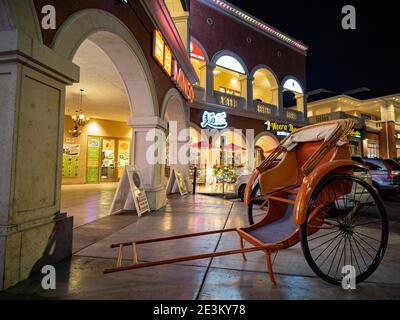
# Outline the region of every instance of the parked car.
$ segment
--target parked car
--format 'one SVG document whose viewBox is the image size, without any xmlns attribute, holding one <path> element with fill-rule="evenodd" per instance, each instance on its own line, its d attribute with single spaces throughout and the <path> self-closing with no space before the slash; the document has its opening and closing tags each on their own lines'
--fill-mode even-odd
<svg viewBox="0 0 400 320">
<path fill-rule="evenodd" d="M 244 194 L 247 183 L 249 180 L 251 176 L 251 174 L 245 174 L 247 175 L 242 175 L 238 177 L 235 187 L 235 192 L 238 197 L 242 202 L 244 199 Z M 373 183 L 372 176 L 370 172 L 365 172 L 361 170 L 356 170 L 354 173 L 355 176 L 367 182 L 368 183 L 373 186 L 374 185 Z M 362 160 L 360 157 L 360 161 L 352 159 L 355 161 L 362 163 L 366 165 Z"/>
<path fill-rule="evenodd" d="M 240 198 L 241 201 L 244 201 L 244 195 L 246 186 L 248 181 L 249 181 L 251 174 L 245 174 L 247 175 L 243 175 L 239 176 L 235 185 L 235 191 L 236 195 Z"/>
<path fill-rule="evenodd" d="M 352 157 L 354 161 L 361 163 L 369 167 L 372 178 L 372 182 L 373 186 L 377 189 L 381 196 L 385 196 L 393 194 L 397 194 L 400 190 L 400 170 L 393 170 L 392 167 L 397 169 L 396 164 L 393 160 L 386 160 L 375 158 L 370 158 Z"/>
</svg>

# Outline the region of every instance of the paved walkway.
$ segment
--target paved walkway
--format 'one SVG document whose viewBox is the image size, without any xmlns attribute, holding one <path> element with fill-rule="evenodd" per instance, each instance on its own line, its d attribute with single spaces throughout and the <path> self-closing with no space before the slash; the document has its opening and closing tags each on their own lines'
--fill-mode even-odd
<svg viewBox="0 0 400 320">
<path fill-rule="evenodd" d="M 325 299 L 398 299 L 400 295 L 400 233 L 400 224 L 393 223 L 387 255 L 377 272 L 366 282 L 359 285 L 356 291 L 349 292 L 327 284 L 315 276 L 306 263 L 299 246 L 282 251 L 277 256 L 274 264 L 278 285 L 272 289 L 265 268 L 265 256 L 260 253 L 248 254 L 248 261 L 244 262 L 240 255 L 216 258 L 105 275 L 101 272 L 105 268 L 113 266 L 116 251 L 109 248 L 112 243 L 234 227 L 247 224 L 246 212 L 241 202 L 198 195 L 188 197 L 172 196 L 164 210 L 144 215 L 140 220 L 135 214 L 124 214 L 109 216 L 84 224 L 85 218 L 80 217 L 82 223 L 75 224 L 74 237 L 74 253 L 73 257 L 57 265 L 57 289 L 53 291 L 45 291 L 41 289 L 41 276 L 36 276 L 7 291 L 7 295 L 25 295 L 44 298 L 79 299 Z M 147 245 L 139 247 L 139 256 L 144 261 L 183 255 L 189 255 L 237 248 L 239 244 L 236 234 L 206 236 L 200 239 L 190 239 Z M 105 207 L 110 197 L 104 195 L 108 200 L 100 205 Z M 129 251 L 125 251 L 125 257 L 130 257 Z"/>
</svg>

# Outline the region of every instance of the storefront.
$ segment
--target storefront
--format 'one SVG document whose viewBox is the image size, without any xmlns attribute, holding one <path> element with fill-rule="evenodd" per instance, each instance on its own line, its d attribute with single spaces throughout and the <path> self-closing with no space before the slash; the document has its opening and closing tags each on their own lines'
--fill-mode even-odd
<svg viewBox="0 0 400 320">
<path fill-rule="evenodd" d="M 42 0 L 2 1 L 0 7 L 5 14 L 0 16 L 1 54 L 7 58 L 0 61 L 1 91 L 8 94 L 1 107 L 0 126 L 5 134 L 0 136 L 0 144 L 4 147 L 0 156 L 0 169 L 2 173 L 0 202 L 4 205 L 0 214 L 1 223 L 6 231 L 0 238 L 0 289 L 10 287 L 47 264 L 53 265 L 72 254 L 73 217 L 62 212 L 62 184 L 117 182 L 123 166 L 128 163 L 136 166 L 142 173 L 143 183 L 151 210 L 157 210 L 166 205 L 166 187 L 162 178 L 164 168 L 161 164 L 149 162 L 144 151 L 151 147 L 156 139 L 146 139 L 148 133 L 156 130 L 166 131 L 165 110 L 179 102 L 181 112 L 172 114 L 185 114 L 185 103 L 193 99 L 191 84 L 198 80 L 187 53 L 187 37 L 179 33 L 164 1 L 70 1 L 67 6 L 64 1 L 52 1 L 51 5 Z M 71 117 L 80 108 L 90 119 L 82 122 L 76 130 Z M 55 7 L 54 27 L 43 28 L 42 19 L 48 23 L 49 16 L 45 7 Z M 84 89 L 88 96 L 83 105 L 77 103 L 80 89 Z M 184 3 L 177 0 L 176 5 L 184 11 L 189 10 Z M 161 51 L 153 50 L 156 43 Z"/>
<path fill-rule="evenodd" d="M 223 112 L 216 112 L 207 110 L 192 108 L 190 116 L 191 121 L 190 134 L 190 180 L 192 184 L 196 173 L 196 189 L 198 193 L 215 194 L 235 193 L 235 184 L 239 176 L 251 173 L 281 141 L 291 133 L 295 132 L 299 128 L 298 124 L 279 122 L 272 120 L 263 120 L 234 115 Z"/>
<path fill-rule="evenodd" d="M 70 130 L 72 123 L 70 116 L 65 116 L 62 173 L 62 184 L 76 184 L 95 183 L 118 182 L 121 176 L 123 168 L 131 163 L 131 146 L 132 130 L 126 124 L 122 122 L 98 119 L 92 119 L 82 130 L 81 134 L 77 137 L 71 135 Z"/>
</svg>

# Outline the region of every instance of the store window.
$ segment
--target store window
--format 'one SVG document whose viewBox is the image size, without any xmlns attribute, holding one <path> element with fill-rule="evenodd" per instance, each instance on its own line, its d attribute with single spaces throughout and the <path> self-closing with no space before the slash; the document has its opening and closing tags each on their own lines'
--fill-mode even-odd
<svg viewBox="0 0 400 320">
<path fill-rule="evenodd" d="M 234 131 L 227 130 L 220 135 L 214 136 L 201 135 L 200 132 L 191 128 L 190 161 L 190 178 L 193 183 L 195 168 L 196 170 L 196 188 L 197 192 L 210 194 L 215 193 L 220 194 L 231 193 L 235 193 L 235 184 L 238 177 L 248 171 L 247 164 L 247 150 L 245 142 L 241 135 Z"/>
<path fill-rule="evenodd" d="M 379 143 L 378 141 L 368 140 L 368 158 L 379 158 Z"/>
</svg>

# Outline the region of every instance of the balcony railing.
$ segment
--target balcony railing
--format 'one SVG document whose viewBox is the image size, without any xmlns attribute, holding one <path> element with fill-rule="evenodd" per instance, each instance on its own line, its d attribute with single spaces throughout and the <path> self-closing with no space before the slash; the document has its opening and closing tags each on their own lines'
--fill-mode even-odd
<svg viewBox="0 0 400 320">
<path fill-rule="evenodd" d="M 364 125 L 363 124 L 363 119 L 350 115 L 344 112 L 340 111 L 341 112 L 336 112 L 309 117 L 310 122 L 313 123 L 325 122 L 328 121 L 342 119 L 352 119 L 356 120 L 357 124 L 360 126 Z"/>
<path fill-rule="evenodd" d="M 275 115 L 277 112 L 277 107 L 273 105 L 259 101 L 254 101 L 253 104 L 257 112 L 260 113 L 268 115 Z"/>
<path fill-rule="evenodd" d="M 228 107 L 233 108 L 244 108 L 247 100 L 242 97 L 232 95 L 224 93 L 218 91 L 214 91 L 214 97 L 215 97 L 218 104 Z"/>
<path fill-rule="evenodd" d="M 303 113 L 299 111 L 295 110 L 287 110 L 285 111 L 286 117 L 287 119 L 295 121 L 299 121 L 302 120 L 303 116 Z"/>
<path fill-rule="evenodd" d="M 366 119 L 365 122 L 366 127 L 375 131 L 380 131 L 382 128 L 382 126 L 380 122 Z"/>
</svg>

